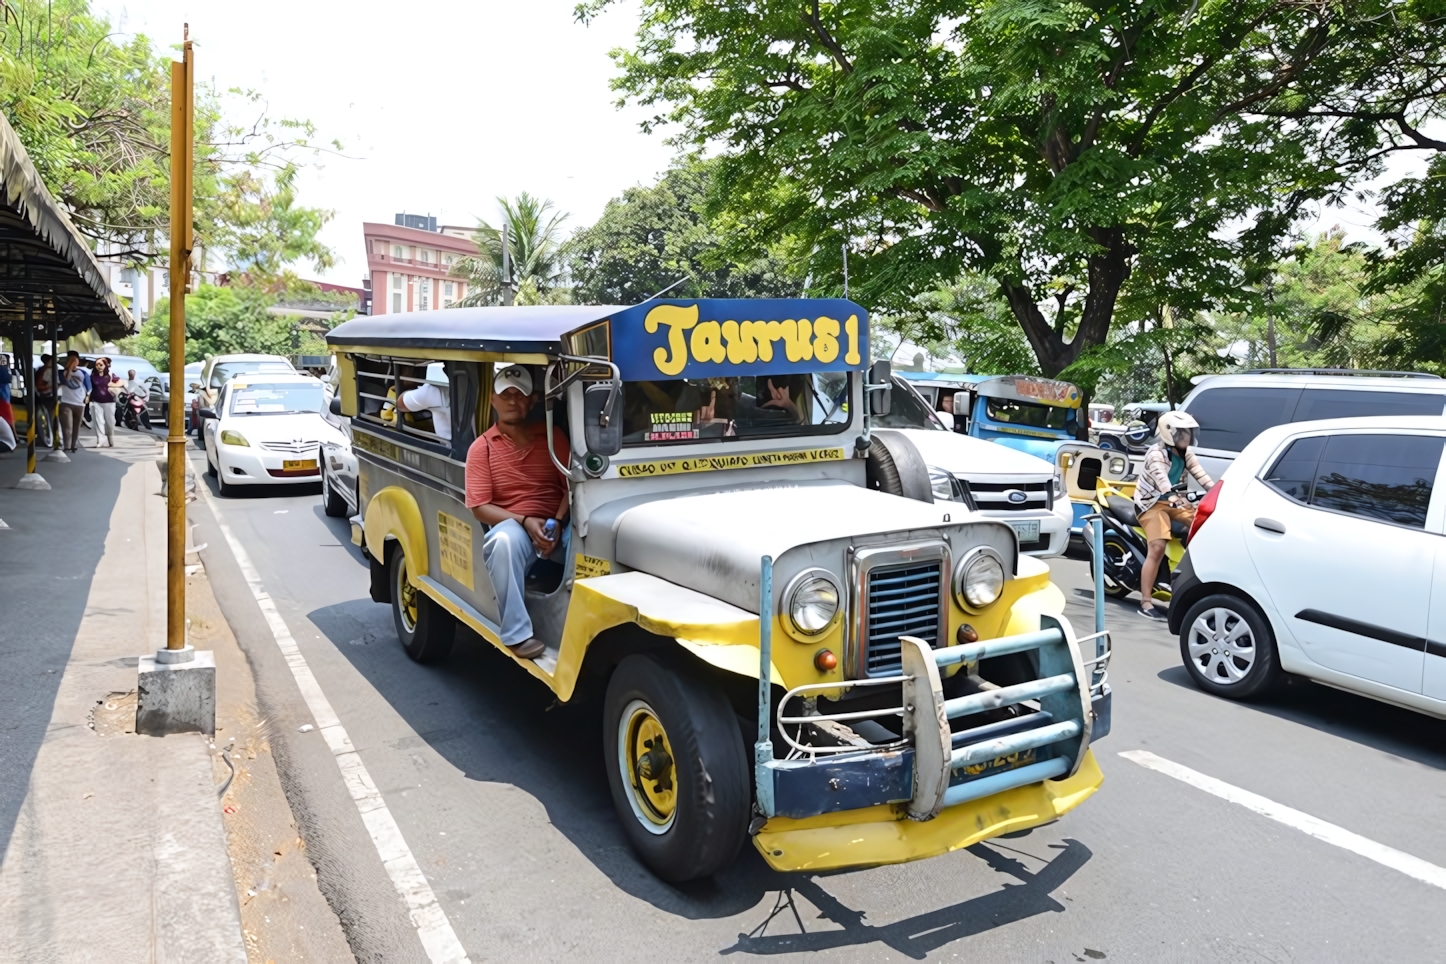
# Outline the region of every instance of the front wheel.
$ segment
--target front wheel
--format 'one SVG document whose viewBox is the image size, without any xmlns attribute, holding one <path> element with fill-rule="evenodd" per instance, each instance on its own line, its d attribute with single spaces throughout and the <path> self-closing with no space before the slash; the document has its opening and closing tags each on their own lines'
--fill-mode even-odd
<svg viewBox="0 0 1446 964">
<path fill-rule="evenodd" d="M 1106 596 L 1116 599 L 1124 599 L 1132 592 L 1139 579 L 1137 568 L 1135 566 L 1133 585 L 1130 580 L 1132 570 L 1131 563 L 1135 561 L 1129 548 L 1117 534 L 1107 532 L 1102 541 L 1102 548 L 1105 562 L 1103 583 Z M 1093 577 L 1096 561 L 1091 553 L 1091 574 Z"/>
<path fill-rule="evenodd" d="M 329 517 L 345 517 L 348 513 L 348 505 L 343 495 L 337 491 L 324 466 L 321 472 L 323 504 L 324 514 Z"/>
<path fill-rule="evenodd" d="M 1180 645 L 1182 659 L 1197 686 L 1213 694 L 1234 699 L 1245 699 L 1267 691 L 1278 681 L 1281 673 L 1273 634 L 1267 620 L 1254 605 L 1234 595 L 1214 594 L 1199 600 L 1187 612 L 1181 624 Z"/>
<path fill-rule="evenodd" d="M 673 884 L 710 876 L 730 866 L 746 836 L 750 810 L 750 782 L 745 748 L 731 704 L 717 686 L 662 665 L 649 655 L 632 655 L 623 660 L 609 681 L 604 708 L 604 755 L 615 808 L 633 847 L 656 875 Z"/>
<path fill-rule="evenodd" d="M 456 619 L 411 582 L 406 556 L 399 548 L 393 552 L 391 563 L 391 595 L 396 633 L 409 657 L 420 664 L 437 662 L 449 655 L 455 637 Z"/>
</svg>

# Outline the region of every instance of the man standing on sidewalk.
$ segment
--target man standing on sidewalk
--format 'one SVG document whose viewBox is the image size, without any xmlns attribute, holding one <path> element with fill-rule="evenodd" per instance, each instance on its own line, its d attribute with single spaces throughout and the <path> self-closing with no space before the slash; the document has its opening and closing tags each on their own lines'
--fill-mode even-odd
<svg viewBox="0 0 1446 964">
<path fill-rule="evenodd" d="M 70 351 L 67 355 L 64 369 L 60 375 L 58 390 L 60 398 L 60 426 L 64 449 L 72 453 L 77 451 L 83 411 L 90 398 L 91 386 L 89 373 L 80 366 L 80 357 L 77 351 Z"/>
</svg>

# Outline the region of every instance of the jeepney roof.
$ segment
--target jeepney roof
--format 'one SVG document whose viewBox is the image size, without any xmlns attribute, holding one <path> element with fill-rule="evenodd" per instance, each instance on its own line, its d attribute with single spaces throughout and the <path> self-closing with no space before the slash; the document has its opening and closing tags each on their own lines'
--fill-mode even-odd
<svg viewBox="0 0 1446 964">
<path fill-rule="evenodd" d="M 514 306 L 468 307 L 354 318 L 332 329 L 325 338 L 332 348 L 404 348 L 446 351 L 468 351 L 504 354 L 559 354 L 563 348 L 561 338 L 564 333 L 584 325 L 607 318 L 623 310 L 625 306 L 596 306 L 557 305 L 553 306 Z"/>
</svg>

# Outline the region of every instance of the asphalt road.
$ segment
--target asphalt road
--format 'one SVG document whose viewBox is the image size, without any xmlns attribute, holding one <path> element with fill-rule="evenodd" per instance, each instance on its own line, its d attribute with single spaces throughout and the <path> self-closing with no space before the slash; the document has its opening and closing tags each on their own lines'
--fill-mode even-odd
<svg viewBox="0 0 1446 964">
<path fill-rule="evenodd" d="M 447 664 L 425 668 L 409 661 L 395 639 L 389 607 L 368 600 L 366 567 L 342 520 L 326 519 L 314 488 L 221 500 L 211 487 L 192 515 L 217 598 L 254 666 L 263 709 L 273 720 L 286 790 L 326 894 L 359 960 L 426 961 L 422 946 L 320 733 L 299 731 L 312 716 L 211 514 L 217 513 L 244 546 L 316 679 L 339 717 L 471 960 L 694 961 L 730 956 L 820 960 L 1207 961 L 1446 960 L 1446 895 L 1439 888 L 1123 758 L 1121 751 L 1144 750 L 1438 866 L 1446 868 L 1446 723 L 1301 681 L 1260 703 L 1238 704 L 1205 695 L 1190 685 L 1168 632 L 1112 602 L 1114 732 L 1095 749 L 1106 780 L 1099 794 L 1055 824 L 918 863 L 831 874 L 776 875 L 747 847 L 733 868 L 713 880 L 677 889 L 657 881 L 634 858 L 616 822 L 601 761 L 601 738 L 595 708 L 556 706 L 549 692 L 480 640 L 463 633 Z M 1092 624 L 1087 564 L 1064 558 L 1053 563 L 1077 627 Z"/>
</svg>

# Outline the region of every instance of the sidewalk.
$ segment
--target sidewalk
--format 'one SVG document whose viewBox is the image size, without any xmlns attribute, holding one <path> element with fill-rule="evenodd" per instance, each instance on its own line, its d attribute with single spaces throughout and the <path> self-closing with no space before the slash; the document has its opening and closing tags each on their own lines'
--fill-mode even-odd
<svg viewBox="0 0 1446 964">
<path fill-rule="evenodd" d="M 245 964 L 241 925 L 208 741 L 198 734 L 140 738 L 133 733 L 137 656 L 165 645 L 165 501 L 159 497 L 162 444 L 151 436 L 117 431 L 115 448 L 79 451 L 70 464 L 38 463 L 52 491 L 19 491 L 12 487 L 24 470 L 23 449 L 0 461 L 0 563 L 0 757 L 0 961 L 140 961 Z"/>
</svg>

